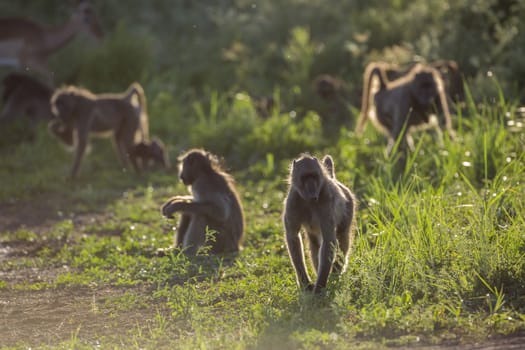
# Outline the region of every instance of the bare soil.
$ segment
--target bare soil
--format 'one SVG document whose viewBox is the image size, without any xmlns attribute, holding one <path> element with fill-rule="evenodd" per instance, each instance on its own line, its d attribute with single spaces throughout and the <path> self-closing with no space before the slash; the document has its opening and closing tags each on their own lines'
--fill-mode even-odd
<svg viewBox="0 0 525 350">
<path fill-rule="evenodd" d="M 44 268 L 14 267 L 19 259 L 35 257 L 43 244 L 24 241 L 0 241 L 0 281 L 4 282 L 8 288 L 0 289 L 0 347 L 51 345 L 77 338 L 98 348 L 98 339 L 114 339 L 117 345 L 126 334 L 130 336 L 148 328 L 159 313 L 169 319 L 169 310 L 161 305 L 133 306 L 117 309 L 113 303 L 107 301 L 129 293 L 137 293 L 147 297 L 149 291 L 144 287 L 126 287 L 102 286 L 49 289 L 30 291 L 17 289 L 12 287 L 22 283 L 53 282 L 58 275 L 71 270 L 68 266 Z M 7 233 L 26 228 L 45 236 L 54 225 L 63 219 L 65 215 L 73 221 L 75 232 L 84 233 L 84 227 L 104 220 L 107 214 L 93 213 L 74 214 L 61 212 L 55 198 L 41 201 L 0 203 L 0 232 Z M 411 346 L 406 349 L 429 350 L 510 350 L 525 349 L 525 334 L 498 338 L 467 345 Z M 44 242 L 54 244 L 61 242 Z"/>
<path fill-rule="evenodd" d="M 57 276 L 72 270 L 69 266 L 50 266 L 46 268 L 21 267 L 21 262 L 35 257 L 43 246 L 63 244 L 64 242 L 43 239 L 33 241 L 19 240 L 0 240 L 0 280 L 8 286 L 0 291 L 0 347 L 52 345 L 75 338 L 92 342 L 95 347 L 98 339 L 114 337 L 118 341 L 125 334 L 148 326 L 158 314 L 168 315 L 168 311 L 160 305 L 137 306 L 129 305 L 117 310 L 114 304 L 106 301 L 129 293 L 148 295 L 146 287 L 126 287 L 104 286 L 47 289 L 31 291 L 17 289 L 16 285 L 55 281 Z M 67 218 L 72 219 L 76 234 L 85 234 L 85 226 L 95 224 L 105 219 L 106 214 L 93 213 L 67 214 L 61 212 L 54 200 L 42 201 L 0 203 L 0 232 L 5 233 L 26 229 L 45 237 L 56 223 Z"/>
</svg>

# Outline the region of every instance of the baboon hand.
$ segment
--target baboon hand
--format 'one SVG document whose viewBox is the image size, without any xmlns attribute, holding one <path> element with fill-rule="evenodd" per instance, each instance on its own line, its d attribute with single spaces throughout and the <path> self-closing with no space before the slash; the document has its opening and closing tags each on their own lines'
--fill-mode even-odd
<svg viewBox="0 0 525 350">
<path fill-rule="evenodd" d="M 188 202 L 188 199 L 183 197 L 174 197 L 170 199 L 167 202 L 162 205 L 161 210 L 162 215 L 168 218 L 173 218 L 173 214 L 176 212 L 181 210 L 181 203 L 185 203 Z"/>
</svg>

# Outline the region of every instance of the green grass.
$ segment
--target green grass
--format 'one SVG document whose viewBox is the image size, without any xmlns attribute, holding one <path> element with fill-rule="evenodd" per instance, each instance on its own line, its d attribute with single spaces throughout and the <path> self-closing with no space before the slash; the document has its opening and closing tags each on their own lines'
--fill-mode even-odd
<svg viewBox="0 0 525 350">
<path fill-rule="evenodd" d="M 0 204 L 20 207 L 20 221 L 27 215 L 27 225 L 17 230 L 0 232 L 0 246 L 24 245 L 35 248 L 26 254 L 12 256 L 0 261 L 0 293 L 43 293 L 50 290 L 65 296 L 82 290 L 107 296 L 89 301 L 86 316 L 130 320 L 106 333 L 96 321 L 73 320 L 73 329 L 44 340 L 30 337 L 9 338 L 12 348 L 158 348 L 310 348 L 377 348 L 400 345 L 466 343 L 525 331 L 525 224 L 524 220 L 525 168 L 523 132 L 510 132 L 506 127 L 507 118 L 514 119 L 514 107 L 503 101 L 493 107 L 485 103 L 479 111 L 472 106 L 457 122 L 459 141 L 447 140 L 441 149 L 431 133 L 416 133 L 417 150 L 403 159 L 384 156 L 385 139 L 369 126 L 362 140 L 343 128 L 337 140 L 324 140 L 316 132 L 315 115 L 296 120 L 280 114 L 263 121 L 255 118 L 240 96 L 230 104 L 216 93 L 205 106 L 193 105 L 200 119 L 197 132 L 170 147 L 173 162 L 181 144 L 222 150 L 228 165 L 232 163 L 246 213 L 246 248 L 237 257 L 200 256 L 190 259 L 180 254 L 158 257 L 155 251 L 172 243 L 174 222 L 161 218 L 158 207 L 170 196 L 187 192 L 178 181 L 174 170 L 138 176 L 118 168 L 110 142 L 95 142 L 91 153 L 83 162 L 78 181 L 65 181 L 72 157 L 42 130 L 35 142 L 2 149 Z M 345 275 L 331 277 L 325 295 L 317 297 L 299 291 L 284 243 L 281 216 L 289 161 L 303 150 L 319 155 L 330 152 L 335 160 L 337 177 L 355 191 L 359 200 L 356 239 Z M 52 224 L 32 224 L 32 209 L 42 211 Z M 23 276 L 30 268 L 44 277 L 10 278 L 15 275 Z M 187 133 L 166 125 L 178 138 Z M 236 124 L 235 116 L 243 116 L 246 125 Z M 143 315 L 136 322 L 129 314 Z M 510 117 L 503 117 L 505 110 L 511 111 Z M 239 142 L 231 148 L 230 138 Z M 234 134 L 224 136 L 224 129 Z M 44 322 L 33 327 L 47 327 Z M 71 302 L 72 312 L 78 306 Z"/>
</svg>

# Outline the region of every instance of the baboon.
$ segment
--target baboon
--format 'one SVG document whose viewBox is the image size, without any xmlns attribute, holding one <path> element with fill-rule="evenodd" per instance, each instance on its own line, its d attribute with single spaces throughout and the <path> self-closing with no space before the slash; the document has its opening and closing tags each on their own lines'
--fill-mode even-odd
<svg viewBox="0 0 525 350">
<path fill-rule="evenodd" d="M 174 244 L 176 248 L 182 248 L 187 255 L 195 255 L 201 246 L 210 244 L 210 252 L 214 254 L 226 252 L 235 252 L 240 251 L 244 235 L 244 215 L 240 199 L 235 187 L 233 178 L 221 169 L 215 156 L 201 149 L 191 149 L 179 157 L 180 167 L 179 176 L 184 184 L 191 187 L 192 196 L 175 196 L 162 205 L 161 210 L 162 215 L 168 218 L 172 218 L 175 212 L 180 212 L 181 216 Z M 215 234 L 215 238 L 208 242 L 206 235 L 207 231 Z"/>
<path fill-rule="evenodd" d="M 301 287 L 319 293 L 325 287 L 332 268 L 341 273 L 345 270 L 349 253 L 354 237 L 354 225 L 357 202 L 352 192 L 335 177 L 333 161 L 330 155 L 326 155 L 321 163 L 317 158 L 304 154 L 292 161 L 289 179 L 289 189 L 285 202 L 283 220 L 288 251 L 295 270 L 298 283 Z M 302 226 L 306 232 L 306 236 L 309 243 L 311 258 L 317 277 L 315 284 L 312 283 L 306 269 L 302 239 L 300 232 Z"/>
<path fill-rule="evenodd" d="M 141 165 L 141 168 L 146 169 L 150 168 L 153 165 L 159 165 L 166 169 L 170 166 L 166 148 L 163 142 L 159 138 L 155 138 L 150 141 L 142 141 L 136 144 L 133 151 L 134 155 Z"/>
<path fill-rule="evenodd" d="M 10 73 L 2 80 L 3 88 L 3 92 L 2 96 L 3 108 L 0 114 L 0 120 L 6 122 L 12 121 L 18 117 L 23 117 L 28 119 L 30 128 L 34 129 L 40 121 L 47 121 L 51 120 L 53 116 L 49 102 L 53 92 L 52 88 L 38 80 L 27 75 L 18 73 Z"/>
<path fill-rule="evenodd" d="M 134 169 L 139 172 L 135 154 L 135 145 L 140 142 L 147 141 L 149 136 L 148 116 L 146 110 L 146 101 L 143 89 L 138 83 L 132 83 L 125 93 L 101 94 L 97 95 L 85 89 L 73 86 L 66 87 L 56 90 L 51 99 L 51 106 L 55 119 L 50 122 L 49 129 L 53 135 L 57 137 L 67 145 L 74 145 L 76 153 L 70 175 L 72 179 L 77 176 L 80 164 L 85 152 L 90 135 L 101 136 L 112 135 L 116 149 L 120 159 L 124 166 L 130 161 Z"/>
<path fill-rule="evenodd" d="M 465 97 L 462 74 L 456 61 L 452 60 L 436 60 L 425 65 L 435 68 L 439 73 L 444 83 L 445 94 L 451 102 L 458 103 L 463 102 Z M 419 69 L 422 63 L 413 63 L 403 67 L 396 64 L 383 62 L 374 62 L 372 63 L 384 72 L 384 75 L 390 82 L 410 74 L 415 69 Z"/>
<path fill-rule="evenodd" d="M 356 133 L 361 136 L 368 118 L 372 119 L 376 128 L 385 134 L 388 138 L 387 152 L 390 153 L 397 139 L 401 137 L 401 147 L 408 145 L 410 149 L 414 149 L 413 142 L 410 134 L 414 129 L 432 126 L 431 115 L 439 113 L 439 127 L 446 129 L 452 139 L 455 135 L 452 126 L 448 104 L 444 89 L 444 83 L 438 71 L 432 67 L 420 64 L 416 64 L 407 74 L 390 82 L 387 77 L 387 72 L 383 63 L 372 62 L 367 66 L 364 75 L 361 112 L 356 128 Z M 441 140 L 441 130 L 436 129 Z"/>
<path fill-rule="evenodd" d="M 257 115 L 261 118 L 266 119 L 270 117 L 273 113 L 275 107 L 276 107 L 274 98 L 271 96 L 256 96 L 254 95 L 250 97 L 252 104 L 256 111 Z"/>
<path fill-rule="evenodd" d="M 344 81 L 334 76 L 327 74 L 320 74 L 313 81 L 313 88 L 315 95 L 307 104 L 311 110 L 316 111 L 321 118 L 324 136 L 329 137 L 339 136 L 341 129 L 341 125 L 346 124 L 351 119 L 351 115 L 347 105 L 348 97 Z"/>
<path fill-rule="evenodd" d="M 323 74 L 318 76 L 314 79 L 314 83 L 315 89 L 318 95 L 324 99 L 328 100 L 337 97 L 341 93 L 343 89 L 344 83 L 343 81 L 337 78 L 327 74 Z"/>
</svg>

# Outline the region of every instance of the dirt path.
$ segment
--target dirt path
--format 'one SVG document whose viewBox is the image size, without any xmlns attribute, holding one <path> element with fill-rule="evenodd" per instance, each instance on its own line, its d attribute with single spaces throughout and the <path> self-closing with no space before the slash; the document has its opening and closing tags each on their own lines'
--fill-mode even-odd
<svg viewBox="0 0 525 350">
<path fill-rule="evenodd" d="M 101 289 L 79 288 L 67 288 L 62 289 L 35 291 L 26 291 L 0 290 L 0 346 L 14 346 L 22 342 L 26 345 L 35 346 L 41 344 L 55 344 L 75 338 L 93 340 L 104 338 L 113 338 L 117 341 L 127 334 L 144 328 L 149 324 L 153 322 L 157 314 L 164 312 L 155 305 L 116 310 L 113 303 L 106 303 L 110 299 L 118 298 L 129 293 L 141 293 L 141 291 L 127 288 L 105 288 Z"/>
<path fill-rule="evenodd" d="M 16 265 L 19 259 L 35 256 L 40 244 L 26 241 L 14 241 L 4 242 L 0 241 L 0 280 L 10 288 L 0 289 L 0 347 L 21 345 L 33 347 L 44 344 L 57 344 L 75 339 L 81 339 L 96 348 L 99 339 L 113 339 L 115 344 L 121 344 L 122 338 L 133 339 L 133 335 L 154 326 L 159 314 L 169 320 L 169 311 L 166 306 L 149 301 L 147 305 L 134 305 L 128 302 L 118 303 L 119 298 L 125 299 L 130 295 L 139 295 L 139 299 L 147 298 L 150 293 L 145 287 L 79 287 L 24 291 L 13 289 L 17 284 L 55 281 L 57 276 L 71 270 L 69 266 L 53 267 L 42 269 L 28 267 L 9 268 L 8 263 Z M 17 202 L 0 204 L 0 232 L 11 232 L 26 228 L 44 237 L 56 223 L 67 218 L 72 220 L 76 232 L 82 234 L 84 227 L 107 219 L 100 214 L 92 213 L 73 214 L 61 212 L 55 199 L 26 203 Z M 478 344 L 463 345 L 413 346 L 403 349 L 418 350 L 510 350 L 525 349 L 525 334 L 484 341 Z"/>
</svg>

